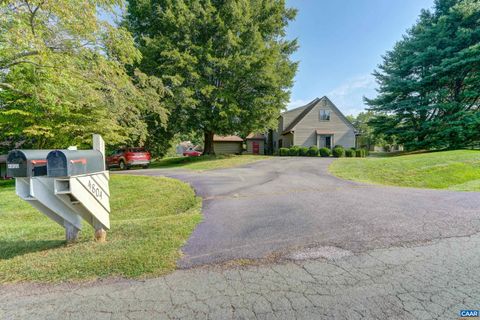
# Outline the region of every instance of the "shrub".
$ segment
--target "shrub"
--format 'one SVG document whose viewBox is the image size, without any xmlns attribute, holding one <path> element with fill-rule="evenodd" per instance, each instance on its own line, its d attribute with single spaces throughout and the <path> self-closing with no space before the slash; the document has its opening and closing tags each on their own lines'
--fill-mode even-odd
<svg viewBox="0 0 480 320">
<path fill-rule="evenodd" d="M 303 147 L 299 147 L 299 156 L 307 156 L 308 152 L 309 149 L 307 147 L 301 146 Z"/>
<path fill-rule="evenodd" d="M 287 148 L 280 148 L 279 151 L 279 155 L 282 156 L 288 156 L 289 154 L 289 149 Z"/>
<path fill-rule="evenodd" d="M 321 157 L 329 157 L 331 154 L 331 150 L 328 148 L 323 147 L 325 148 L 320 148 L 319 151 Z"/>
<path fill-rule="evenodd" d="M 348 150 L 345 150 L 345 156 L 348 157 L 355 157 L 355 150 L 350 149 L 346 149 Z"/>
<path fill-rule="evenodd" d="M 365 157 L 366 155 L 366 151 L 363 149 L 357 149 L 355 152 L 356 157 Z"/>
<path fill-rule="evenodd" d="M 290 148 L 288 154 L 290 156 L 298 156 L 299 154 L 299 147 L 295 146 L 294 146 Z"/>
<path fill-rule="evenodd" d="M 315 146 L 311 146 L 308 150 L 307 155 L 311 157 L 314 157 L 319 155 L 319 151 L 317 147 Z"/>
<path fill-rule="evenodd" d="M 333 149 L 332 153 L 334 157 L 339 158 L 344 156 L 345 154 L 345 149 L 341 146 L 337 146 Z"/>
</svg>

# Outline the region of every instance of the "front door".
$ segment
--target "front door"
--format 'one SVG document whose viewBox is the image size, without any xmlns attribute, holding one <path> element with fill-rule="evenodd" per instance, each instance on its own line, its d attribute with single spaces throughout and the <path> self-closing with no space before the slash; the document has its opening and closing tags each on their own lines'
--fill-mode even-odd
<svg viewBox="0 0 480 320">
<path fill-rule="evenodd" d="M 331 135 L 320 135 L 318 136 L 319 142 L 319 148 L 327 148 L 331 149 L 332 147 L 332 140 L 333 140 Z"/>
<path fill-rule="evenodd" d="M 332 148 L 331 143 L 331 136 L 325 136 L 325 147 L 329 149 L 331 149 Z"/>
<path fill-rule="evenodd" d="M 253 141 L 252 144 L 253 154 L 258 155 L 259 153 L 259 142 Z"/>
</svg>

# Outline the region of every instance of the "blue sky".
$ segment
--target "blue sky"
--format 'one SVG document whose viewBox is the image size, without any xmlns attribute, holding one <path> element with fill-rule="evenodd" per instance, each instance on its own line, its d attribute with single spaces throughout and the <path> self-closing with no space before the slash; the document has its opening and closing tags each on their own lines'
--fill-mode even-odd
<svg viewBox="0 0 480 320">
<path fill-rule="evenodd" d="M 371 74 L 376 67 L 381 61 L 381 56 L 395 44 L 405 32 L 409 28 L 414 24 L 422 8 L 432 8 L 434 0 L 287 0 L 288 6 L 298 8 L 297 19 L 289 25 L 288 38 L 298 38 L 300 47 L 293 57 L 295 61 L 300 61 L 299 67 L 292 92 L 289 109 L 305 104 L 317 97 L 327 96 L 346 114 L 356 114 L 365 108 L 362 100 L 363 96 L 374 97 L 376 84 Z"/>
</svg>

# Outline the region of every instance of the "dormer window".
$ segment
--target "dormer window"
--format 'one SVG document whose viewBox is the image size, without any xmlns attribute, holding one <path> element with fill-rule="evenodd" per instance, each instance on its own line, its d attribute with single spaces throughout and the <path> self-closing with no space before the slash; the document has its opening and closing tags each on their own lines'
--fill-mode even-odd
<svg viewBox="0 0 480 320">
<path fill-rule="evenodd" d="M 330 119 L 330 110 L 322 109 L 320 111 L 320 120 L 323 121 L 329 121 Z"/>
</svg>

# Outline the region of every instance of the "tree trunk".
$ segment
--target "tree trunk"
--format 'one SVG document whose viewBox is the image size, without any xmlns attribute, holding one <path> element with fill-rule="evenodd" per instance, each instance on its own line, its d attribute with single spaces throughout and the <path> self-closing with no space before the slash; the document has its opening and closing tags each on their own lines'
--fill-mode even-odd
<svg viewBox="0 0 480 320">
<path fill-rule="evenodd" d="M 268 132 L 268 155 L 272 155 L 274 154 L 274 150 L 273 135 L 273 131 L 271 128 Z"/>
<path fill-rule="evenodd" d="M 203 154 L 206 155 L 215 155 L 214 147 L 213 142 L 214 133 L 211 131 L 206 130 L 205 132 L 204 130 L 204 149 Z"/>
</svg>

